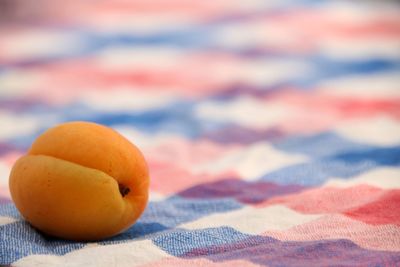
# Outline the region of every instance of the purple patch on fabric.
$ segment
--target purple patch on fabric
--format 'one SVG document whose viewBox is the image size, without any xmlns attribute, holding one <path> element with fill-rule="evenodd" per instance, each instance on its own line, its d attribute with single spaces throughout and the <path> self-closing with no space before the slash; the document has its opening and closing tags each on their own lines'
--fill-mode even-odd
<svg viewBox="0 0 400 267">
<path fill-rule="evenodd" d="M 255 142 L 264 141 L 273 141 L 278 140 L 285 137 L 287 135 L 279 129 L 271 128 L 263 130 L 258 130 L 247 128 L 242 127 L 234 125 L 229 125 L 231 126 L 224 127 L 215 131 L 206 133 L 203 137 L 214 141 L 219 143 L 228 144 L 230 143 L 235 144 L 250 144 Z"/>
<path fill-rule="evenodd" d="M 360 247 L 348 240 L 325 240 L 302 242 L 285 242 L 273 239 L 269 237 L 256 236 L 240 240 L 234 243 L 195 249 L 181 256 L 185 258 L 195 258 L 203 256 L 212 261 L 217 262 L 221 262 L 229 260 L 247 260 L 257 264 L 269 266 L 291 266 L 295 267 L 299 266 L 384 266 L 397 266 L 400 261 L 400 253 L 394 252 L 379 251 L 364 249 Z"/>
<path fill-rule="evenodd" d="M 8 198 L 0 197 L 0 204 L 6 204 L 12 202 L 12 200 Z"/>
<path fill-rule="evenodd" d="M 308 187 L 297 185 L 279 185 L 269 182 L 251 182 L 235 179 L 226 179 L 214 182 L 207 183 L 192 187 L 179 193 L 180 196 L 187 198 L 227 198 L 225 197 L 233 198 L 240 202 L 248 204 L 256 204 L 264 201 L 269 198 L 285 194 L 295 193 L 303 190 Z"/>
</svg>

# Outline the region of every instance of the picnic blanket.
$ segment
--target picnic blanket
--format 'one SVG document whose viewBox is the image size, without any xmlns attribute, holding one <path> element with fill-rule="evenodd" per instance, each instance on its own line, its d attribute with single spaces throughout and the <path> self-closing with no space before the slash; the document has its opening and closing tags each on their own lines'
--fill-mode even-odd
<svg viewBox="0 0 400 267">
<path fill-rule="evenodd" d="M 25 1 L 20 12 L 14 12 L 9 1 L 3 1 L 0 27 L 0 265 L 23 266 L 366 266 L 400 266 L 400 5 L 394 1 L 374 1 L 250 0 L 242 1 L 220 0 L 206 1 L 162 0 L 140 1 L 93 1 Z M 23 220 L 11 200 L 8 187 L 9 170 L 16 159 L 25 153 L 34 139 L 46 129 L 59 123 L 76 120 L 91 121 L 114 128 L 138 146 L 148 161 L 151 177 L 150 201 L 142 217 L 127 231 L 112 238 L 95 242 L 75 242 L 44 236 Z"/>
</svg>

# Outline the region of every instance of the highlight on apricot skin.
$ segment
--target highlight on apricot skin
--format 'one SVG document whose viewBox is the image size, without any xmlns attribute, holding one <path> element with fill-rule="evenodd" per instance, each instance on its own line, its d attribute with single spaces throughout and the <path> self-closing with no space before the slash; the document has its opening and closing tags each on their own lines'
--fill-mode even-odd
<svg viewBox="0 0 400 267">
<path fill-rule="evenodd" d="M 62 238 L 74 240 L 97 240 L 113 236 L 129 228 L 142 214 L 147 204 L 148 198 L 149 176 L 147 164 L 139 149 L 118 133 L 110 128 L 90 122 L 68 122 L 57 126 L 46 131 L 35 140 L 27 154 L 18 159 L 11 170 L 9 184 L 12 198 L 17 208 L 25 219 L 32 225 L 46 234 Z"/>
</svg>

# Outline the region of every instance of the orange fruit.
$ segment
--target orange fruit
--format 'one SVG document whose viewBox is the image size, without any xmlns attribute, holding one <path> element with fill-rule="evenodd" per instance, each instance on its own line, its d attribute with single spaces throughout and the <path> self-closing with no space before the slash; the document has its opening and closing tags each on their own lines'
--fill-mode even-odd
<svg viewBox="0 0 400 267">
<path fill-rule="evenodd" d="M 18 159 L 11 170 L 9 184 L 12 198 L 17 208 L 26 220 L 33 226 L 47 234 L 62 238 L 76 240 L 97 240 L 113 236 L 127 229 L 138 219 L 145 209 L 148 200 L 149 174 L 146 162 L 138 148 L 117 132 L 110 128 L 90 122 L 69 122 L 57 126 L 46 131 L 35 140 L 27 154 Z"/>
</svg>

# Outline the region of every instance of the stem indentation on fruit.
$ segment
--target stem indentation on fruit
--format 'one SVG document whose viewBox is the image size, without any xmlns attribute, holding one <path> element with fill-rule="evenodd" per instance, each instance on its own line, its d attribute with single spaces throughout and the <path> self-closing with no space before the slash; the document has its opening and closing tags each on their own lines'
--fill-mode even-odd
<svg viewBox="0 0 400 267">
<path fill-rule="evenodd" d="M 123 197 L 127 195 L 130 191 L 131 190 L 127 187 L 121 184 L 119 184 L 119 190 L 122 196 Z"/>
</svg>

